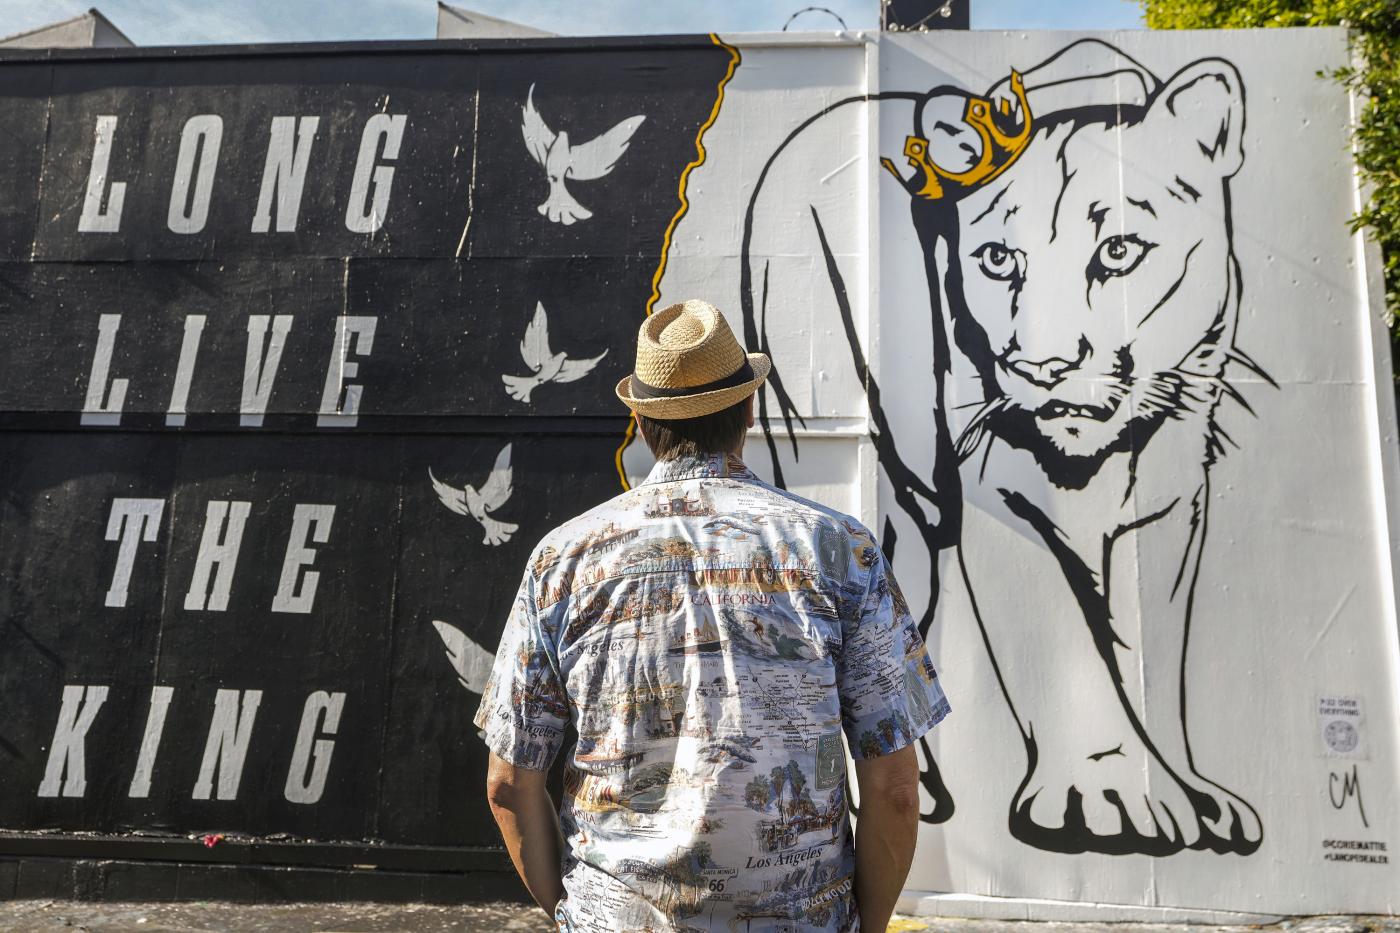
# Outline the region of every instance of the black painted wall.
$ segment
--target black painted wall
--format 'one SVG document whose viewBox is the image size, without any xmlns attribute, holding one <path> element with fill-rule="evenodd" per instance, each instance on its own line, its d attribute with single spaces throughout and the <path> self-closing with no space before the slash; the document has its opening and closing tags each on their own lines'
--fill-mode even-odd
<svg viewBox="0 0 1400 933">
<path fill-rule="evenodd" d="M 704 37 L 577 44 L 566 41 L 33 54 L 0 60 L 0 429 L 0 832 L 0 855 L 34 832 L 246 837 L 455 847 L 492 846 L 498 838 L 481 793 L 485 754 L 470 722 L 479 698 L 461 686 L 433 621 L 445 621 L 493 651 L 529 549 L 550 526 L 620 491 L 613 459 L 626 422 L 610 388 L 631 366 L 631 346 L 678 202 L 677 186 L 730 62 L 729 50 Z M 522 109 L 532 84 L 534 105 L 548 126 L 585 142 L 634 115 L 646 115 L 609 175 L 569 187 L 594 216 L 568 226 L 540 214 L 550 183 L 522 139 Z M 253 230 L 274 117 L 318 117 L 294 229 Z M 185 121 L 212 113 L 223 127 L 202 229 L 175 233 L 169 218 Z M 537 387 L 527 405 L 505 393 L 502 374 L 527 374 L 519 345 L 538 304 L 547 310 L 551 345 L 577 359 L 608 353 L 584 379 Z M 514 492 L 493 516 L 520 529 L 501 546 L 484 544 L 482 525 L 440 503 L 427 471 L 448 483 L 481 485 L 509 442 Z M 226 606 L 187 606 L 211 503 L 247 503 L 244 529 L 232 570 L 214 566 L 208 591 L 231 571 Z M 358 233 L 345 222 L 366 124 L 376 113 L 403 119 L 397 158 L 373 138 L 371 169 L 393 169 L 379 229 Z M 359 385 L 358 419 L 318 419 L 334 355 L 338 318 L 375 320 L 370 352 L 350 339 L 346 385 Z M 241 769 L 222 756 L 205 800 L 199 786 L 220 690 L 242 716 L 258 690 Z M 80 230 L 101 117 L 116 117 L 99 208 L 114 211 L 113 182 L 126 185 L 115 230 Z M 240 415 L 250 354 L 258 366 L 280 315 L 291 318 L 260 425 Z M 183 421 L 167 418 L 189 316 L 204 316 Z M 156 694 L 169 698 L 144 797 L 134 785 Z M 289 559 L 293 597 L 316 584 L 308 612 L 276 610 Z M 287 786 L 314 784 L 315 762 L 328 755 L 324 785 L 315 801 L 292 800 Z M 149 540 L 122 519 L 122 499 L 145 500 Z M 89 404 L 104 326 L 111 335 L 108 369 Z M 127 536 L 132 539 L 125 599 L 111 595 Z M 298 507 L 321 506 L 322 525 L 295 524 Z M 113 407 L 112 380 L 127 380 L 121 412 L 88 410 Z M 307 698 L 341 703 L 333 734 L 328 715 Z M 316 754 L 294 762 L 299 733 Z"/>
</svg>

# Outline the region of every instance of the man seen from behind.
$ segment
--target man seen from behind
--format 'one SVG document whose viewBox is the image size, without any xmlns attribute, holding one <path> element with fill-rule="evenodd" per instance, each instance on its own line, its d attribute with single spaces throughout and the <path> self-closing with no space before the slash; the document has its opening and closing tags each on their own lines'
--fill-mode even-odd
<svg viewBox="0 0 1400 933">
<path fill-rule="evenodd" d="M 694 299 L 655 313 L 640 327 L 635 370 L 616 387 L 658 462 L 642 484 L 546 534 L 529 560 L 476 721 L 491 749 L 487 795 L 515 866 L 534 897 L 565 932 L 627 930 L 884 931 L 912 861 L 918 817 L 918 770 L 912 743 L 944 718 L 949 708 L 915 623 L 871 533 L 852 518 L 763 483 L 740 459 L 757 391 L 771 368 L 765 354 L 746 354 L 715 307 Z M 579 737 L 567 757 L 562 812 L 556 815 L 544 781 L 571 720 Z M 854 762 L 862 807 L 854 839 L 849 826 L 843 731 Z"/>
</svg>

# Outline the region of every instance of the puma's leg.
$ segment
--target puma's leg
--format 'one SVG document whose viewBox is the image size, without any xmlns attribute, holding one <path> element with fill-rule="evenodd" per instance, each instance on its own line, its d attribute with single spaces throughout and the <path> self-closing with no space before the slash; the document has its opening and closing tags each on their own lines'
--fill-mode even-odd
<svg viewBox="0 0 1400 933">
<path fill-rule="evenodd" d="M 1052 851 L 1169 854 L 1199 840 L 1194 806 L 1185 787 L 1164 768 L 1122 697 L 1122 686 L 1101 654 L 1087 617 L 1108 612 L 1102 597 L 1075 587 L 1058 558 L 1033 529 L 1016 515 L 971 508 L 966 511 L 960 563 L 998 679 L 1023 735 L 1027 751 L 1027 772 L 1011 804 L 1009 822 L 1012 835 L 1031 845 Z"/>
<path fill-rule="evenodd" d="M 916 522 L 900 508 L 890 510 L 880 531 L 881 546 L 892 563 L 895 575 L 936 666 L 941 655 L 942 634 L 933 626 L 939 591 L 940 573 L 956 572 L 956 563 L 949 552 L 937 550 L 924 534 L 934 523 L 936 513 L 925 514 L 923 524 Z M 946 823 L 955 813 L 954 799 L 944 781 L 928 736 L 920 736 L 916 748 L 920 771 L 920 820 L 932 824 Z"/>
<path fill-rule="evenodd" d="M 1109 596 L 1119 640 L 1114 646 L 1115 663 L 1123 673 L 1131 711 L 1143 724 L 1168 772 L 1185 787 L 1200 831 L 1188 845 L 1223 852 L 1249 853 L 1257 849 L 1263 835 L 1256 810 L 1243 798 L 1200 774 L 1192 754 L 1188 732 L 1189 649 L 1193 640 L 1198 651 L 1208 649 L 1210 632 L 1197 624 L 1193 631 L 1194 589 L 1206 531 L 1205 489 L 1176 501 L 1156 520 L 1120 536 L 1112 543 L 1109 582 Z"/>
<path fill-rule="evenodd" d="M 926 823 L 939 824 L 949 821 L 955 811 L 954 799 L 944 783 L 941 773 L 926 736 L 922 736 L 918 739 L 916 748 L 920 770 L 919 780 L 924 792 L 920 797 L 920 820 Z"/>
</svg>

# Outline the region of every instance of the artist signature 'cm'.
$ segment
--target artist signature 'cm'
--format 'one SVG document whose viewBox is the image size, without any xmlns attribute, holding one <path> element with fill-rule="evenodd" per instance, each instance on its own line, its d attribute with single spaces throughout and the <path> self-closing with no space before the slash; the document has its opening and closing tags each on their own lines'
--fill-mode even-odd
<svg viewBox="0 0 1400 933">
<path fill-rule="evenodd" d="M 1340 810 L 1344 808 L 1349 800 L 1354 798 L 1364 827 L 1369 829 L 1369 823 L 1366 817 L 1362 796 L 1357 765 L 1353 765 L 1350 774 L 1345 773 L 1329 772 L 1328 787 L 1329 799 L 1334 808 Z"/>
</svg>

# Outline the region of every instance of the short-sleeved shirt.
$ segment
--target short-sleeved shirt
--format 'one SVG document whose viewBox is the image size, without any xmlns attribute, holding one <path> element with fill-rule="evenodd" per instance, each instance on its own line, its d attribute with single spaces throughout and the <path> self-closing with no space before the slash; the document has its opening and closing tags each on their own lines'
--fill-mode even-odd
<svg viewBox="0 0 1400 933">
<path fill-rule="evenodd" d="M 579 736 L 567 759 L 561 821 L 565 837 L 562 900 L 554 917 L 566 931 L 681 930 L 858 930 L 843 735 L 855 759 L 884 755 L 909 745 L 950 711 L 915 622 L 871 533 L 856 520 L 761 482 L 736 456 L 660 461 L 644 483 L 554 530 L 535 549 L 510 616 L 476 721 L 494 754 L 531 770 L 550 767 L 571 720 Z"/>
</svg>

